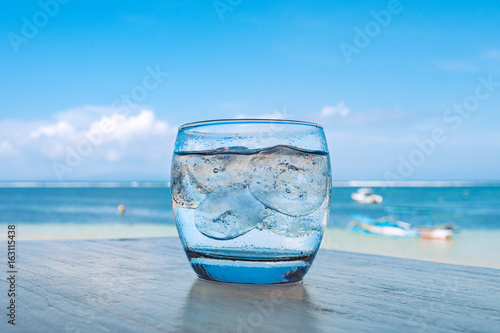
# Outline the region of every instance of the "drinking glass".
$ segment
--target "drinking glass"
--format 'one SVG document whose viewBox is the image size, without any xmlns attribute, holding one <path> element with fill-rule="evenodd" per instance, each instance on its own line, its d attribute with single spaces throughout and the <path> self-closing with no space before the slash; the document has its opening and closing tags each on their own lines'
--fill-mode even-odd
<svg viewBox="0 0 500 333">
<path fill-rule="evenodd" d="M 201 278 L 216 281 L 243 283 L 283 283 L 300 281 L 309 269 L 319 248 L 329 215 L 331 183 L 331 171 L 327 143 L 322 127 L 314 123 L 286 120 L 238 119 L 234 120 L 216 120 L 185 124 L 179 128 L 174 149 L 171 177 L 172 202 L 178 233 L 192 268 Z"/>
</svg>

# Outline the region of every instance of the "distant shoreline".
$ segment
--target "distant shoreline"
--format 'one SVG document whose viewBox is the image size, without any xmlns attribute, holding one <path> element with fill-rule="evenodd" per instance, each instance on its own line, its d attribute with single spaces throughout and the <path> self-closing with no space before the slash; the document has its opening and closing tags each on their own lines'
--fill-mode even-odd
<svg viewBox="0 0 500 333">
<path fill-rule="evenodd" d="M 417 238 L 391 239 L 369 235 L 354 234 L 343 228 L 327 228 L 321 245 L 322 249 L 326 249 L 414 259 L 453 264 L 494 268 L 500 269 L 496 254 L 500 252 L 500 245 L 497 241 L 500 235 L 500 230 L 466 230 L 456 235 L 450 241 L 436 240 L 428 240 Z M 38 240 L 84 240 L 107 239 L 142 239 L 162 237 L 178 237 L 176 225 L 142 224 L 118 224 L 114 223 L 74 224 L 46 223 L 38 224 L 16 223 L 17 228 L 20 232 L 19 242 Z M 6 236 L 0 236 L 0 243 L 7 240 Z M 0 228 L 5 229 L 6 223 L 0 223 Z"/>
<path fill-rule="evenodd" d="M 46 181 L 0 181 L 0 188 L 170 188 L 170 182 L 164 181 L 76 181 L 68 182 Z M 333 181 L 333 187 L 377 187 L 381 188 L 388 187 L 500 187 L 500 180 L 494 181 Z"/>
</svg>

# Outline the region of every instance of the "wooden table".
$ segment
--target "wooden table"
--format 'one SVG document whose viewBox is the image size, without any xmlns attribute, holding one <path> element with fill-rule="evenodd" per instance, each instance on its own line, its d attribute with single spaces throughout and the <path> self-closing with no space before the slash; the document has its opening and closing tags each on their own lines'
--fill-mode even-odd
<svg viewBox="0 0 500 333">
<path fill-rule="evenodd" d="M 197 278 L 189 265 L 177 237 L 148 239 L 68 241 L 21 241 L 17 243 L 18 269 L 16 284 L 16 326 L 9 325 L 5 314 L 1 315 L 0 332 L 9 332 L 259 332 L 414 331 L 449 332 L 453 331 L 500 332 L 500 270 L 453 265 L 327 250 L 321 250 L 303 283 L 287 285 L 241 285 L 207 282 Z M 8 282 L 2 277 L 0 296 L 2 310 L 6 314 Z M 7 249 L 3 241 L 1 247 Z"/>
</svg>

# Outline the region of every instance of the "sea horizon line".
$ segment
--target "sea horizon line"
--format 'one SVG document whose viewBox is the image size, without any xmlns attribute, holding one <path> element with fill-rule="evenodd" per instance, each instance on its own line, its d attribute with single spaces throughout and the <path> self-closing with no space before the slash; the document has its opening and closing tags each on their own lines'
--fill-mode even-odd
<svg viewBox="0 0 500 333">
<path fill-rule="evenodd" d="M 170 188 L 170 181 L 61 181 L 0 181 L 0 188 Z M 500 180 L 484 181 L 457 180 L 453 181 L 438 181 L 434 180 L 430 181 L 426 180 L 410 181 L 387 181 L 373 180 L 367 181 L 353 180 L 347 181 L 332 181 L 332 187 L 376 187 L 380 188 L 393 187 L 500 187 Z"/>
</svg>

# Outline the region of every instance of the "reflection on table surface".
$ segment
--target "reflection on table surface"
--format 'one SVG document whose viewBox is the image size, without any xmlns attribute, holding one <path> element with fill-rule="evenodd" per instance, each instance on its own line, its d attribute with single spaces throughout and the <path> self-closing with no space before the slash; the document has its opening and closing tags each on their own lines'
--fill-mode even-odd
<svg viewBox="0 0 500 333">
<path fill-rule="evenodd" d="M 193 283 L 187 296 L 180 323 L 181 327 L 178 327 L 180 331 L 188 331 L 193 330 L 193 323 L 202 327 L 206 327 L 209 331 L 223 327 L 235 332 L 280 331 L 288 330 L 308 332 L 315 331 L 314 322 L 310 311 L 312 300 L 308 293 L 307 288 L 303 283 L 264 285 L 233 284 L 213 282 L 197 279 Z"/>
</svg>

